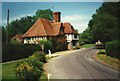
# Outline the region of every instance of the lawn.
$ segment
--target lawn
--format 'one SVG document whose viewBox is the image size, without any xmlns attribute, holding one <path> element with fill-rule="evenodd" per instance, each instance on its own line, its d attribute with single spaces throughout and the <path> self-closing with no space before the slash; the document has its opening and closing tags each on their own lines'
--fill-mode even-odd
<svg viewBox="0 0 120 81">
<path fill-rule="evenodd" d="M 15 62 L 3 63 L 2 66 L 2 78 L 5 79 L 17 79 L 15 75 L 15 66 L 17 62 L 18 61 L 13 61 Z"/>
<path fill-rule="evenodd" d="M 82 48 L 89 48 L 94 46 L 96 44 L 86 44 L 82 45 Z"/>
<path fill-rule="evenodd" d="M 106 55 L 105 53 L 106 53 L 104 49 L 102 50 L 100 50 L 98 56 L 97 54 L 97 59 L 98 59 L 102 62 L 103 62 L 113 68 L 118 69 L 120 70 L 120 66 L 118 66 L 120 63 L 119 64 L 120 59 L 119 59 L 112 57 Z"/>
</svg>

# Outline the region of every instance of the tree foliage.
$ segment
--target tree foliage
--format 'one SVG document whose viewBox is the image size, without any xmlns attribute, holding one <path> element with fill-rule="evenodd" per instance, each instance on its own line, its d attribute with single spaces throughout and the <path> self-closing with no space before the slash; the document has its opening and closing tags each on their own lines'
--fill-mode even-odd
<svg viewBox="0 0 120 81">
<path fill-rule="evenodd" d="M 52 45 L 52 42 L 48 40 L 41 40 L 39 43 L 40 46 L 43 52 L 46 52 L 51 49 Z"/>
<path fill-rule="evenodd" d="M 18 20 L 18 19 L 15 20 L 11 22 L 8 30 L 10 31 L 8 31 L 9 33 L 9 40 L 14 36 L 17 34 L 23 34 L 32 26 L 35 21 L 33 17 L 31 16 L 25 16 L 27 17 L 23 17 Z"/>
<path fill-rule="evenodd" d="M 53 19 L 52 12 L 50 9 L 42 10 L 38 9 L 36 12 L 34 18 L 35 16 L 35 20 L 36 20 L 40 18 L 44 18 L 50 20 L 52 20 Z"/>
<path fill-rule="evenodd" d="M 119 19 L 111 15 L 107 14 L 103 14 L 101 15 L 97 15 L 99 16 L 95 17 L 93 22 L 94 22 L 93 26 L 91 28 L 91 32 L 93 33 L 91 33 L 95 41 L 100 40 L 104 42 L 109 41 L 116 39 L 117 39 L 118 34 L 117 36 L 118 32 L 118 21 L 117 20 Z"/>
<path fill-rule="evenodd" d="M 99 40 L 103 42 L 105 42 L 115 40 L 120 40 L 120 33 L 119 35 L 120 29 L 119 31 L 120 26 L 119 21 L 120 21 L 119 16 L 120 6 L 120 2 L 111 2 L 113 3 L 108 2 L 104 2 L 100 8 L 96 10 L 96 12 L 97 13 L 93 14 L 92 18 L 89 22 L 87 30 L 85 30 L 82 34 L 82 35 L 86 35 L 88 36 L 84 39 L 89 40 L 89 42 L 97 42 L 95 41 Z"/>
<path fill-rule="evenodd" d="M 89 32 L 90 30 L 88 27 L 84 32 L 80 34 L 80 38 L 79 42 L 81 45 L 87 43 L 91 43 L 90 39 L 91 41 L 91 32 Z"/>
</svg>

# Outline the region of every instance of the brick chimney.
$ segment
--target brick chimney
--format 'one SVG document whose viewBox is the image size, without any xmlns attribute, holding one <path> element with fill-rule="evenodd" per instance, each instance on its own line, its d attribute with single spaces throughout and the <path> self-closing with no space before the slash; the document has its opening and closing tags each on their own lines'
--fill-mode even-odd
<svg viewBox="0 0 120 81">
<path fill-rule="evenodd" d="M 62 13 L 58 12 L 53 12 L 54 22 L 60 22 L 61 21 L 60 14 Z"/>
</svg>

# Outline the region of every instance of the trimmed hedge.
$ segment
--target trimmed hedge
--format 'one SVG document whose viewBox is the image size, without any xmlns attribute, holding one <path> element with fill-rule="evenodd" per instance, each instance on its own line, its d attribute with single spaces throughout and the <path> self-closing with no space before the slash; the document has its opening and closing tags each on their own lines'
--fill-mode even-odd
<svg viewBox="0 0 120 81">
<path fill-rule="evenodd" d="M 120 52 L 120 41 L 114 40 L 116 41 L 111 41 L 106 43 L 105 46 L 106 44 L 106 54 L 109 56 L 113 57 L 120 58 L 120 54 L 119 56 Z"/>
<path fill-rule="evenodd" d="M 33 52 L 38 51 L 40 51 L 41 50 L 39 45 L 29 44 L 30 45 L 26 44 L 3 44 L 2 47 L 2 61 L 4 62 L 9 61 L 16 60 L 20 59 L 25 58 L 33 54 Z"/>
<path fill-rule="evenodd" d="M 53 54 L 55 52 L 67 50 L 67 43 L 56 42 L 52 42 L 55 44 L 53 44 L 51 50 Z"/>
</svg>

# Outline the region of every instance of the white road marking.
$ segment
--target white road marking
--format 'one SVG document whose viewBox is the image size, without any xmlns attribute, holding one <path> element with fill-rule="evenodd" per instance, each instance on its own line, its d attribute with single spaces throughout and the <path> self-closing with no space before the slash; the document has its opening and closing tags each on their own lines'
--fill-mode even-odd
<svg viewBox="0 0 120 81">
<path fill-rule="evenodd" d="M 51 76 L 52 75 L 48 73 L 48 81 L 49 81 L 49 80 Z"/>
<path fill-rule="evenodd" d="M 95 60 L 92 59 L 87 59 L 93 61 Z"/>
</svg>

